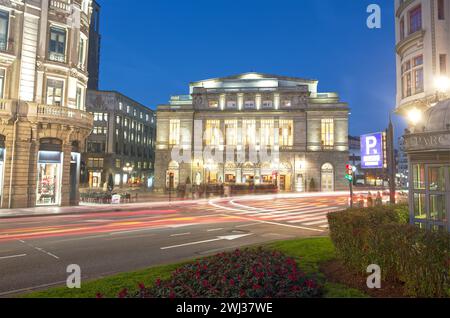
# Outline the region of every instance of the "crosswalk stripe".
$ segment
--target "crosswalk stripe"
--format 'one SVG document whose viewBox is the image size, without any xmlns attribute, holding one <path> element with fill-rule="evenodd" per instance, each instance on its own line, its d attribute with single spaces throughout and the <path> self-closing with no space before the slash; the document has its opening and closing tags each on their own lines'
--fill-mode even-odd
<svg viewBox="0 0 450 318">
<path fill-rule="evenodd" d="M 317 215 L 330 213 L 328 212 L 333 211 L 335 210 L 331 207 L 328 207 L 326 208 L 317 209 L 313 210 L 309 209 L 308 211 L 294 213 L 278 214 L 274 214 L 275 217 L 279 217 L 280 219 L 281 220 L 288 219 L 295 216 L 302 215 L 316 214 Z"/>
<path fill-rule="evenodd" d="M 327 213 L 331 213 L 328 210 L 327 212 L 313 213 L 304 214 L 300 215 L 293 215 L 289 217 L 286 217 L 278 218 L 275 220 L 282 221 L 286 221 L 294 219 L 305 219 L 309 217 L 319 216 L 323 216 L 329 214 Z"/>
<path fill-rule="evenodd" d="M 318 221 L 305 223 L 301 223 L 304 225 L 309 226 L 321 224 L 329 222 L 326 220 L 322 220 Z"/>
</svg>

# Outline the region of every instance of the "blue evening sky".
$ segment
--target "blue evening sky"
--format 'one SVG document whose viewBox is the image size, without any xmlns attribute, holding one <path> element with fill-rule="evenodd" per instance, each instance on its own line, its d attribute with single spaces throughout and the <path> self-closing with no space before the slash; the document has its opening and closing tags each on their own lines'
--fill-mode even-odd
<svg viewBox="0 0 450 318">
<path fill-rule="evenodd" d="M 388 122 L 388 114 L 395 106 L 395 70 L 394 5 L 393 0 L 160 0 L 99 0 L 102 7 L 101 22 L 102 44 L 100 89 L 119 91 L 153 109 L 159 104 L 166 103 L 170 95 L 188 93 L 188 82 L 252 71 L 298 77 L 319 79 L 319 92 L 339 92 L 343 101 L 348 102 L 352 110 L 349 133 L 356 135 L 384 130 Z M 366 7 L 372 3 L 380 4 L 382 11 L 382 29 L 371 30 L 366 27 Z M 403 119 L 396 118 L 397 136 L 404 130 Z"/>
</svg>

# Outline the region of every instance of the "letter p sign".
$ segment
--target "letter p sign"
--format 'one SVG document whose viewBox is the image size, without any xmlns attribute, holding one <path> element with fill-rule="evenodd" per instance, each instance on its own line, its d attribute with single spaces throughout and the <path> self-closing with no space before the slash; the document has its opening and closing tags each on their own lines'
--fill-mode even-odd
<svg viewBox="0 0 450 318">
<path fill-rule="evenodd" d="M 366 139 L 366 155 L 376 155 L 378 154 L 377 147 L 377 138 L 374 136 L 368 136 Z"/>
</svg>

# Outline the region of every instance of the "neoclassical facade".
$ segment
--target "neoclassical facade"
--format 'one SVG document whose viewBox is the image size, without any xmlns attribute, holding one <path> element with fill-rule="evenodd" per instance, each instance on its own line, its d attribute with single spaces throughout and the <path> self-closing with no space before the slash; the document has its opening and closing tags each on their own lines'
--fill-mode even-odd
<svg viewBox="0 0 450 318">
<path fill-rule="evenodd" d="M 327 191 L 343 190 L 349 188 L 345 178 L 345 166 L 348 161 L 348 123 L 349 109 L 347 104 L 342 102 L 336 93 L 321 93 L 317 91 L 318 81 L 305 79 L 256 73 L 248 73 L 233 76 L 190 83 L 190 95 L 173 96 L 169 104 L 159 106 L 157 112 L 157 135 L 155 173 L 155 189 L 162 191 L 190 181 L 194 184 L 276 184 L 281 191 L 294 192 L 303 192 L 312 190 Z M 263 150 L 268 155 L 272 149 L 279 153 L 277 158 L 260 155 Z M 184 155 L 184 161 L 176 157 L 178 153 Z"/>
<path fill-rule="evenodd" d="M 0 3 L 0 208 L 15 208 L 47 205 L 62 206 L 77 204 L 79 199 L 78 189 L 80 166 L 80 155 L 85 146 L 85 141 L 93 126 L 93 116 L 85 111 L 85 98 L 88 79 L 87 58 L 91 9 L 91 0 L 5 0 Z"/>
<path fill-rule="evenodd" d="M 450 3 L 446 0 L 395 0 L 397 71 L 397 112 L 402 115 L 407 116 L 412 122 L 416 122 L 422 113 L 442 99 L 449 97 L 450 81 L 450 39 L 448 31 L 450 27 Z"/>
</svg>

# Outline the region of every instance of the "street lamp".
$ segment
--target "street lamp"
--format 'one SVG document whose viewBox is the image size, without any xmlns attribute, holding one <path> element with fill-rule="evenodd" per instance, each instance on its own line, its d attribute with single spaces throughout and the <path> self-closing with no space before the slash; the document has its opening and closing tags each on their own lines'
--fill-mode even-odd
<svg viewBox="0 0 450 318">
<path fill-rule="evenodd" d="M 450 87 L 450 80 L 448 77 L 444 76 L 440 76 L 435 79 L 435 87 L 438 93 L 445 93 L 449 91 Z"/>
<path fill-rule="evenodd" d="M 422 112 L 418 109 L 416 108 L 412 108 L 407 114 L 409 122 L 415 126 L 422 120 Z"/>
</svg>

